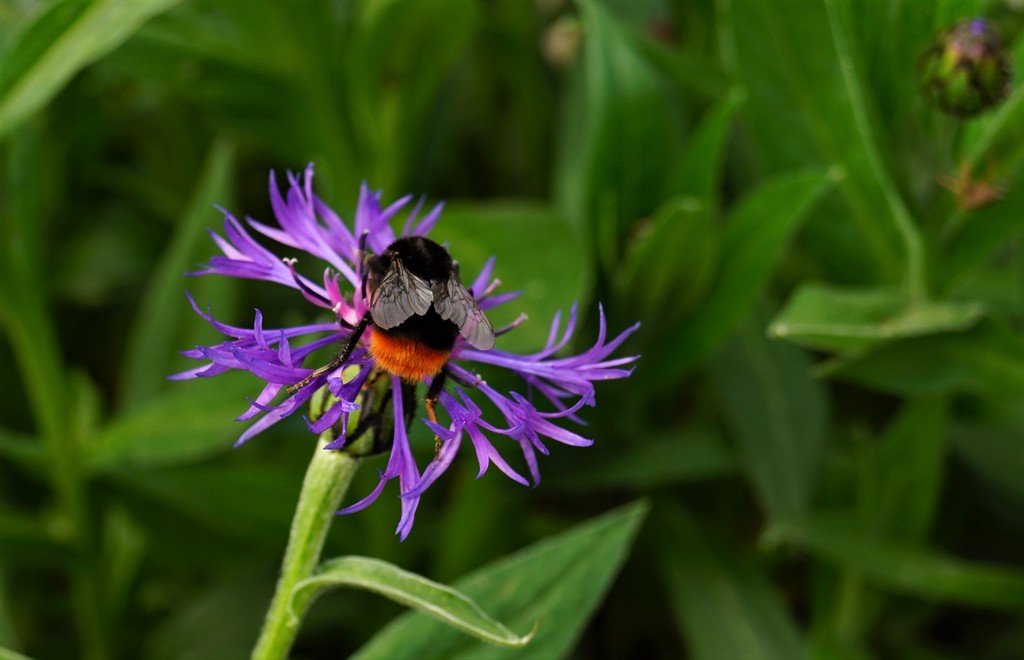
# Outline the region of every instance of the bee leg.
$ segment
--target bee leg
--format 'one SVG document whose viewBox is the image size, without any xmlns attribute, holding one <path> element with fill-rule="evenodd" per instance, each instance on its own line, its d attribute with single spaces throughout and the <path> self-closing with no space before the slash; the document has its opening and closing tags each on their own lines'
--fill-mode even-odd
<svg viewBox="0 0 1024 660">
<path fill-rule="evenodd" d="M 316 378 L 336 369 L 342 365 L 348 360 L 365 330 L 368 324 L 370 316 L 368 312 L 360 321 L 354 329 L 344 350 L 328 364 L 315 370 L 298 383 L 288 386 L 287 391 L 290 395 L 294 393 Z"/>
<path fill-rule="evenodd" d="M 425 404 L 428 419 L 435 424 L 437 423 L 435 408 L 436 402 L 442 390 L 448 375 L 448 369 L 446 363 L 433 379 L 426 395 Z M 441 438 L 435 433 L 434 439 L 435 443 L 435 460 L 437 457 L 441 447 Z"/>
</svg>

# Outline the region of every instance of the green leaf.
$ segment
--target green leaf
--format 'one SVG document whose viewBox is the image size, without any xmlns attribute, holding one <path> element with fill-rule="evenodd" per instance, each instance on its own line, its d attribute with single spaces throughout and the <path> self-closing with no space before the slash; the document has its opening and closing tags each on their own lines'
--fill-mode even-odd
<svg viewBox="0 0 1024 660">
<path fill-rule="evenodd" d="M 819 369 L 819 374 L 849 379 L 878 390 L 906 396 L 962 391 L 982 393 L 1004 397 L 1024 392 L 1024 340 L 993 322 L 984 322 L 965 332 L 939 334 L 890 342 L 861 356 L 828 362 Z"/>
<path fill-rule="evenodd" d="M 214 245 L 207 240 L 206 229 L 217 224 L 219 214 L 213 208 L 213 203 L 226 203 L 231 193 L 234 146 L 223 138 L 212 145 L 191 197 L 186 205 L 174 236 L 161 258 L 142 298 L 130 333 L 123 363 L 123 406 L 129 409 L 152 397 L 160 390 L 172 368 L 170 361 L 174 351 L 189 346 L 175 346 L 178 330 L 184 324 L 171 319 L 195 318 L 183 295 L 186 284 L 184 273 L 195 268 L 199 254 L 211 254 Z"/>
<path fill-rule="evenodd" d="M 139 524 L 119 505 L 109 506 L 105 513 L 103 524 L 102 567 L 104 591 L 103 596 L 104 610 L 114 621 L 122 616 L 128 605 L 131 588 L 137 577 L 145 554 L 146 536 Z"/>
<path fill-rule="evenodd" d="M 139 470 L 132 468 L 116 472 L 112 476 L 122 491 L 121 497 L 126 504 L 155 502 L 201 525 L 217 540 L 225 537 L 277 548 L 280 539 L 286 537 L 302 475 L 301 468 L 286 462 L 245 463 L 232 455 L 231 460 L 219 460 L 202 464 L 163 469 Z M 149 523 L 136 512 L 133 519 L 140 524 Z M 148 535 L 155 535 L 157 530 L 146 529 Z"/>
<path fill-rule="evenodd" d="M 904 256 L 914 262 L 907 265 L 917 286 L 922 285 L 923 261 L 918 234 L 877 149 L 876 128 L 872 122 L 870 89 L 862 87 L 845 22 L 845 13 L 836 0 L 818 3 L 756 0 L 728 3 L 726 21 L 731 28 L 740 74 L 748 95 L 743 112 L 763 160 L 776 172 L 810 164 L 840 165 L 846 173 L 838 188 L 862 238 L 851 249 L 864 250 L 864 243 L 874 260 L 873 268 L 890 282 L 903 275 Z M 828 217 L 829 224 L 841 223 L 845 218 Z"/>
<path fill-rule="evenodd" d="M 635 306 L 637 315 L 645 319 L 645 332 L 673 331 L 680 319 L 706 291 L 712 279 L 717 251 L 717 232 L 709 207 L 694 197 L 676 197 L 668 200 L 660 206 L 649 223 L 641 227 L 638 234 L 631 243 L 618 272 L 620 279 L 617 288 L 621 306 Z"/>
<path fill-rule="evenodd" d="M 38 468 L 44 463 L 44 454 L 41 442 L 31 436 L 0 427 L 0 455 L 5 457 L 22 465 Z"/>
<path fill-rule="evenodd" d="M 773 533 L 804 548 L 822 560 L 849 571 L 861 574 L 870 582 L 882 589 L 934 602 L 949 602 L 1024 613 L 1024 572 L 1012 569 L 961 560 L 917 544 L 896 542 L 872 536 L 859 526 L 847 515 L 813 517 L 795 524 L 786 524 L 774 529 Z"/>
<path fill-rule="evenodd" d="M 892 287 L 861 289 L 840 288 L 823 284 L 812 283 L 801 286 L 792 296 L 785 307 L 769 326 L 770 334 L 808 347 L 839 352 L 861 350 L 889 340 L 968 328 L 979 320 L 984 310 L 980 303 L 908 301 L 904 292 Z"/>
<path fill-rule="evenodd" d="M 784 520 L 802 515 L 806 511 L 821 456 L 825 448 L 828 404 L 822 384 L 810 376 L 810 360 L 802 350 L 785 344 L 766 340 L 755 323 L 747 323 L 712 365 L 712 381 L 725 415 L 725 421 L 740 449 L 740 458 L 762 506 L 773 520 Z"/>
<path fill-rule="evenodd" d="M 967 213 L 960 213 L 952 220 L 958 227 L 943 237 L 944 254 L 941 271 L 937 273 L 945 290 L 951 290 L 975 273 L 1001 249 L 1009 244 L 1024 232 L 1024 223 L 1019 222 L 1024 213 L 1024 187 L 1016 185 L 1009 190 L 1004 198 L 994 203 Z"/>
<path fill-rule="evenodd" d="M 35 22 L 24 31 L 3 58 L 4 66 L 0 74 L 0 135 L 7 133 L 14 125 L 40 109 L 80 70 L 120 45 L 151 17 L 177 4 L 178 0 L 135 0 L 128 2 L 117 0 L 95 0 L 90 3 L 70 2 L 58 3 L 38 16 Z"/>
<path fill-rule="evenodd" d="M 264 566 L 244 562 L 233 571 L 215 573 L 210 582 L 204 582 L 200 588 L 188 590 L 188 597 L 175 602 L 175 607 L 160 619 L 145 638 L 145 657 L 154 660 L 180 660 L 184 658 L 241 658 L 250 657 L 253 642 L 258 636 L 267 604 L 271 594 Z"/>
<path fill-rule="evenodd" d="M 513 648 L 524 646 L 532 639 L 533 633 L 519 636 L 489 616 L 471 599 L 448 586 L 437 583 L 381 560 L 353 556 L 328 560 L 319 566 L 314 575 L 298 583 L 292 592 L 292 610 L 299 617 L 322 592 L 338 587 L 356 587 L 377 593 L 394 601 L 425 613 L 442 622 L 488 643 Z"/>
<path fill-rule="evenodd" d="M 785 248 L 814 202 L 829 188 L 834 177 L 818 172 L 784 175 L 763 184 L 738 204 L 730 213 L 722 236 L 718 275 L 711 288 L 712 293 L 696 310 L 671 343 L 665 347 L 657 377 L 666 382 L 690 371 L 713 353 L 730 335 L 767 285 L 783 256 Z"/>
<path fill-rule="evenodd" d="M 552 316 L 560 310 L 564 312 L 584 296 L 590 276 L 582 246 L 575 241 L 563 215 L 547 207 L 526 203 L 502 203 L 476 204 L 456 202 L 445 206 L 443 220 L 431 235 L 434 239 L 448 244 L 454 258 L 459 261 L 463 281 L 471 281 L 490 256 L 496 256 L 494 275 L 504 283 L 495 293 L 519 291 L 523 294 L 515 300 L 488 313 L 496 328 L 514 321 L 522 312 L 530 319 L 497 341 L 503 350 L 535 351 L 546 341 Z"/>
<path fill-rule="evenodd" d="M 685 145 L 682 157 L 678 161 L 669 186 L 671 192 L 678 195 L 693 196 L 700 200 L 714 213 L 718 201 L 720 180 L 731 128 L 737 111 L 741 106 L 745 97 L 741 90 L 733 89 L 707 111 Z"/>
<path fill-rule="evenodd" d="M 930 528 L 938 506 L 946 453 L 947 417 L 947 403 L 945 397 L 929 397 L 909 400 L 886 430 L 880 441 L 865 448 L 861 466 L 860 505 L 864 521 L 871 529 L 888 538 L 921 542 Z"/>
<path fill-rule="evenodd" d="M 550 485 L 572 491 L 585 490 L 647 489 L 690 481 L 709 479 L 736 472 L 738 468 L 736 456 L 717 429 L 693 426 L 686 426 L 674 429 L 652 430 L 646 434 L 642 443 L 638 443 L 625 453 L 616 447 L 595 446 L 569 464 L 553 465 L 547 469 L 545 480 Z"/>
<path fill-rule="evenodd" d="M 419 614 L 407 613 L 382 630 L 356 654 L 356 658 L 480 657 L 563 657 L 567 655 L 617 571 L 648 507 L 641 502 L 608 513 L 559 535 L 546 539 L 490 565 L 456 582 L 453 587 L 477 602 L 484 603 L 492 616 L 505 622 L 512 629 L 537 629 L 532 642 L 521 651 L 485 646 L 438 622 Z"/>
<path fill-rule="evenodd" d="M 687 647 L 695 660 L 716 660 L 722 658 L 775 658 L 787 660 L 807 657 L 807 652 L 792 618 L 766 574 L 753 563 L 711 539 L 681 506 L 659 507 L 658 525 L 665 542 L 660 544 L 660 562 L 674 613 L 686 635 Z"/>
<path fill-rule="evenodd" d="M 371 156 L 367 175 L 376 187 L 391 190 L 415 175 L 414 164 L 430 128 L 431 115 L 439 100 L 442 84 L 471 42 L 479 21 L 479 5 L 469 0 L 440 0 L 424 3 L 409 3 L 398 0 L 379 0 L 361 4 L 362 10 L 356 21 L 345 59 L 350 88 L 360 90 L 359 94 L 346 94 L 345 103 L 351 105 L 356 139 L 363 141 L 358 146 Z"/>
<path fill-rule="evenodd" d="M 651 212 L 664 191 L 666 174 L 672 161 L 674 138 L 679 132 L 678 112 L 674 112 L 665 81 L 638 50 L 626 27 L 600 3 L 592 0 L 578 2 L 584 35 L 581 65 L 570 85 L 566 111 L 562 118 L 560 153 L 556 171 L 556 187 L 561 206 L 566 210 L 577 236 L 589 242 L 595 234 L 594 222 L 605 212 L 613 221 L 598 247 L 606 266 L 614 264 L 620 241 L 632 221 Z M 595 247 L 587 244 L 588 253 Z"/>
<path fill-rule="evenodd" d="M 30 660 L 30 658 L 8 648 L 0 647 L 0 660 Z"/>
<path fill-rule="evenodd" d="M 173 390 L 156 397 L 121 416 L 99 432 L 94 442 L 85 448 L 85 460 L 88 468 L 95 471 L 104 471 L 130 465 L 136 467 L 155 467 L 194 462 L 230 448 L 234 440 L 244 430 L 233 420 L 247 408 L 246 396 L 254 396 L 260 386 L 246 373 L 224 373 L 213 379 L 201 379 L 176 383 Z"/>
</svg>

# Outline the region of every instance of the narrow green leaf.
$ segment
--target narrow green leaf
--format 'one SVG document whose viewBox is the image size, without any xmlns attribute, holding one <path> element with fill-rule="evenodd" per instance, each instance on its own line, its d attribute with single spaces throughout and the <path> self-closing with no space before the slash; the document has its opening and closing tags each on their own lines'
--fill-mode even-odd
<svg viewBox="0 0 1024 660">
<path fill-rule="evenodd" d="M 633 306 L 638 316 L 645 318 L 645 332 L 663 333 L 674 329 L 680 319 L 706 291 L 712 279 L 717 251 L 717 230 L 708 206 L 694 197 L 676 197 L 663 203 L 631 243 L 618 271 L 619 279 L 617 290 L 622 306 Z"/>
<path fill-rule="evenodd" d="M 965 561 L 919 545 L 886 540 L 869 535 L 847 515 L 814 517 L 791 525 L 787 524 L 774 529 L 773 533 L 804 547 L 822 560 L 862 575 L 880 588 L 934 602 L 949 602 L 1024 613 L 1024 571 Z"/>
<path fill-rule="evenodd" d="M 532 642 L 522 650 L 504 649 L 483 645 L 447 626 L 417 613 L 405 614 L 380 632 L 354 656 L 365 660 L 369 658 L 470 657 L 564 657 L 571 652 L 574 643 L 614 577 L 646 512 L 647 506 L 642 501 L 608 513 L 559 535 L 546 539 L 490 565 L 456 582 L 453 587 L 475 601 L 484 603 L 492 616 L 505 622 L 512 630 L 537 628 Z"/>
<path fill-rule="evenodd" d="M 871 98 L 861 86 L 843 20 L 834 2 L 775 2 L 765 0 L 726 3 L 726 24 L 732 28 L 730 42 L 735 48 L 740 77 L 748 95 L 743 114 L 764 162 L 775 172 L 813 164 L 828 165 L 839 164 L 848 175 L 838 185 L 847 209 L 862 237 L 847 249 L 870 252 L 875 262 L 869 266 L 891 283 L 901 278 L 906 234 L 915 232 L 879 154 L 870 115 Z M 845 222 L 846 216 L 826 218 L 830 224 Z"/>
<path fill-rule="evenodd" d="M 0 135 L 5 134 L 17 123 L 35 112 L 49 101 L 75 73 L 120 45 L 151 17 L 177 4 L 178 0 L 135 0 L 128 2 L 117 0 L 95 0 L 90 4 L 70 2 L 57 4 L 51 10 L 41 13 L 34 24 L 26 29 L 4 58 L 5 64 L 0 74 Z"/>
<path fill-rule="evenodd" d="M 395 0 L 362 3 L 344 61 L 352 90 L 359 89 L 361 93 L 345 95 L 345 102 L 352 107 L 355 136 L 363 153 L 370 154 L 369 176 L 375 185 L 391 191 L 414 174 L 413 165 L 429 131 L 431 115 L 438 100 L 442 84 L 459 58 L 471 43 L 479 21 L 479 6 L 469 0 L 441 0 L 425 3 L 408 3 Z"/>
<path fill-rule="evenodd" d="M 685 145 L 683 153 L 671 178 L 668 189 L 673 194 L 697 197 L 714 213 L 718 199 L 719 183 L 733 120 L 745 97 L 742 91 L 735 89 L 722 96 L 720 100 L 707 111 Z"/>
<path fill-rule="evenodd" d="M 819 172 L 784 175 L 763 184 L 739 203 L 729 215 L 721 241 L 718 275 L 711 288 L 713 293 L 699 306 L 671 343 L 664 348 L 663 363 L 657 374 L 664 382 L 683 375 L 712 354 L 729 336 L 766 286 L 783 256 L 785 248 L 814 202 L 829 188 L 837 173 L 827 175 Z"/>
<path fill-rule="evenodd" d="M 956 391 L 987 393 L 1003 397 L 1024 392 L 1024 340 L 993 322 L 984 322 L 965 332 L 940 334 L 894 341 L 870 351 L 865 355 L 832 361 L 819 368 L 819 374 L 850 379 L 881 391 L 905 395 L 935 394 Z"/>
<path fill-rule="evenodd" d="M 103 471 L 123 466 L 154 467 L 194 462 L 221 451 L 227 451 L 244 428 L 233 420 L 247 408 L 246 396 L 255 396 L 259 386 L 245 373 L 225 373 L 214 378 L 177 383 L 173 389 L 121 416 L 99 432 L 94 442 L 85 448 L 85 462 L 90 470 Z"/>
<path fill-rule="evenodd" d="M 119 505 L 115 504 L 108 508 L 104 516 L 102 549 L 104 598 L 105 612 L 115 620 L 122 616 L 128 603 L 131 588 L 137 576 L 144 557 L 146 541 L 145 533 L 137 522 Z"/>
<path fill-rule="evenodd" d="M 44 459 L 43 447 L 39 440 L 31 436 L 0 427 L 0 455 L 25 466 L 40 467 Z"/>
<path fill-rule="evenodd" d="M 861 470 L 860 506 L 865 524 L 887 538 L 918 542 L 923 540 L 934 518 L 939 501 L 946 451 L 947 419 L 947 403 L 945 397 L 925 397 L 908 401 L 877 443 L 865 448 Z"/>
<path fill-rule="evenodd" d="M 560 156 L 556 171 L 558 197 L 580 239 L 590 241 L 595 233 L 594 222 L 604 213 L 610 212 L 611 244 L 617 246 L 629 225 L 635 220 L 650 213 L 665 189 L 665 176 L 674 155 L 673 145 L 680 127 L 665 81 L 638 50 L 627 28 L 602 3 L 591 0 L 578 2 L 584 35 L 581 65 L 569 88 L 567 110 L 562 119 Z"/>
<path fill-rule="evenodd" d="M 775 520 L 785 520 L 805 513 L 817 472 L 818 463 L 825 446 L 828 405 L 823 386 L 810 375 L 810 360 L 801 349 L 765 339 L 758 324 L 752 322 L 745 325 L 712 366 L 712 377 L 717 397 L 723 407 L 726 423 L 739 447 L 741 460 L 763 508 Z"/>
<path fill-rule="evenodd" d="M 799 632 L 767 575 L 752 562 L 710 539 L 685 510 L 677 506 L 659 507 L 658 525 L 665 542 L 660 544 L 660 561 L 674 614 L 685 632 L 687 646 L 695 660 L 717 660 L 723 658 L 777 658 L 781 660 L 804 658 L 808 655 Z"/>
<path fill-rule="evenodd" d="M 297 616 L 301 615 L 320 594 L 337 587 L 356 587 L 377 593 L 394 601 L 430 615 L 442 622 L 488 643 L 515 648 L 526 645 L 532 638 L 533 632 L 520 636 L 489 616 L 472 600 L 456 590 L 377 559 L 353 556 L 332 559 L 322 563 L 313 576 L 298 583 L 292 593 L 292 610 Z"/>
<path fill-rule="evenodd" d="M 175 351 L 191 347 L 174 345 L 180 328 L 185 324 L 171 319 L 195 318 L 184 297 L 186 285 L 196 285 L 195 281 L 187 283 L 183 275 L 201 261 L 198 255 L 213 253 L 213 244 L 205 240 L 207 228 L 217 226 L 219 215 L 213 207 L 214 203 L 226 203 L 231 193 L 234 146 L 226 140 L 222 139 L 215 142 L 210 150 L 191 197 L 186 205 L 174 236 L 158 263 L 141 301 L 129 337 L 123 364 L 122 405 L 129 409 L 148 399 L 160 391 L 172 369 L 171 360 Z"/>
<path fill-rule="evenodd" d="M 929 301 L 913 302 L 907 300 L 905 292 L 892 287 L 865 289 L 852 289 L 812 283 L 800 286 L 768 328 L 771 335 L 813 348 L 836 351 L 861 350 L 888 340 L 968 328 L 980 319 L 984 309 L 980 303 L 936 302 Z"/>
</svg>

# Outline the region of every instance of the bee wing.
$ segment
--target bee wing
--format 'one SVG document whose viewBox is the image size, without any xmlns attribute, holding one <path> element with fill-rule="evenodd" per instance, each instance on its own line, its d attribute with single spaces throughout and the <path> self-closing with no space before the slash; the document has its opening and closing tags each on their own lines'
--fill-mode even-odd
<svg viewBox="0 0 1024 660">
<path fill-rule="evenodd" d="M 444 319 L 449 320 L 458 326 L 460 334 L 476 349 L 487 350 L 494 346 L 495 338 L 492 325 L 469 291 L 459 281 L 454 273 L 446 279 L 432 282 L 434 310 Z"/>
<path fill-rule="evenodd" d="M 424 315 L 429 309 L 434 296 L 427 282 L 409 272 L 402 264 L 401 260 L 395 256 L 384 276 L 372 294 L 369 307 L 372 319 L 377 326 L 387 329 L 397 326 L 414 315 Z"/>
</svg>

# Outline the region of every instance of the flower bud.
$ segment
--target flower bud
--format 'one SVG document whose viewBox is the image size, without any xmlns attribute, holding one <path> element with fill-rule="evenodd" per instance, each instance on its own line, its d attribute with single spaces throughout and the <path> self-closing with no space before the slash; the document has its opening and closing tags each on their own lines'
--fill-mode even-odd
<svg viewBox="0 0 1024 660">
<path fill-rule="evenodd" d="M 1010 61 L 1000 42 L 1000 38 L 991 24 L 983 19 L 977 18 L 961 22 L 941 33 L 920 60 L 924 94 L 944 112 L 962 117 L 970 117 L 1000 102 L 1008 95 L 1011 72 Z"/>
</svg>

